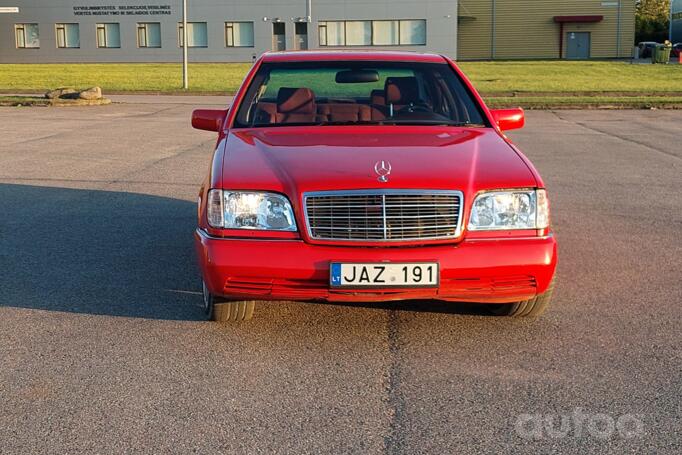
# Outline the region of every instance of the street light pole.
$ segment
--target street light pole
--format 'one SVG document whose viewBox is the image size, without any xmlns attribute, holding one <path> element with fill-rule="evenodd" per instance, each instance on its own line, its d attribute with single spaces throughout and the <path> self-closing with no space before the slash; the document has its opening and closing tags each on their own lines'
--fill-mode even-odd
<svg viewBox="0 0 682 455">
<path fill-rule="evenodd" d="M 622 0 L 618 0 L 617 11 L 617 22 L 616 41 L 617 39 L 616 48 L 616 57 L 619 58 L 621 57 L 621 18 L 622 4 Z"/>
<path fill-rule="evenodd" d="M 183 0 L 183 16 L 182 20 L 183 28 L 183 87 L 186 91 L 189 87 L 188 72 L 188 41 L 187 18 L 187 0 Z"/>
</svg>

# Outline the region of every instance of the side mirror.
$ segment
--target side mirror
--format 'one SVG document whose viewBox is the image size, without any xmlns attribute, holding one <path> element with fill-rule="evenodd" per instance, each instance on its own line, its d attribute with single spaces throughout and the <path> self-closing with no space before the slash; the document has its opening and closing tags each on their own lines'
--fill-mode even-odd
<svg viewBox="0 0 682 455">
<path fill-rule="evenodd" d="M 490 111 L 494 120 L 501 130 L 505 131 L 523 128 L 525 124 L 525 119 L 524 110 L 521 108 L 513 108 L 511 109 L 494 109 Z"/>
<path fill-rule="evenodd" d="M 227 115 L 227 110 L 218 110 L 198 109 L 193 111 L 192 116 L 192 126 L 197 129 L 216 132 L 220 131 Z"/>
</svg>

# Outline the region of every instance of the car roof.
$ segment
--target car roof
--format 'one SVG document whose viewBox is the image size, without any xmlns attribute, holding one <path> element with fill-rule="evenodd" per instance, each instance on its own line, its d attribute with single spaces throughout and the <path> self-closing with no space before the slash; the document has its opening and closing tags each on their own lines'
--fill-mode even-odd
<svg viewBox="0 0 682 455">
<path fill-rule="evenodd" d="M 382 61 L 440 63 L 444 63 L 445 60 L 443 56 L 435 54 L 400 51 L 360 51 L 356 50 L 350 51 L 298 51 L 266 52 L 263 56 L 263 62 L 297 62 L 320 61 Z"/>
</svg>

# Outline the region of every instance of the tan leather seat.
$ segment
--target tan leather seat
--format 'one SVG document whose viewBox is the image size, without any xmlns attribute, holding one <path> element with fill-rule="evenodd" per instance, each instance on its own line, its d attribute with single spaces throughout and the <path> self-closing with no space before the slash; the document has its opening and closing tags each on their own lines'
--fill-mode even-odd
<svg viewBox="0 0 682 455">
<path fill-rule="evenodd" d="M 317 109 L 314 92 L 308 88 L 301 88 L 281 87 L 278 92 L 277 102 L 276 123 L 312 123 L 318 121 Z"/>
<path fill-rule="evenodd" d="M 381 106 L 385 106 L 386 104 L 386 100 L 385 91 L 380 89 L 375 89 L 377 90 L 372 90 L 370 96 L 370 102 L 372 105 Z"/>
<path fill-rule="evenodd" d="M 254 115 L 255 122 L 254 123 L 258 125 L 261 124 L 268 124 L 275 123 L 276 119 L 277 109 L 277 104 L 270 102 L 257 102 Z"/>
<path fill-rule="evenodd" d="M 368 121 L 372 118 L 368 106 L 357 104 L 351 104 L 331 103 L 329 104 L 322 104 L 318 106 L 318 112 L 326 121 L 335 122 L 347 122 Z"/>
<path fill-rule="evenodd" d="M 367 105 L 361 104 L 329 103 L 318 105 L 318 111 L 321 120 L 331 122 L 367 122 L 385 119 L 385 115 L 375 108 Z"/>
<path fill-rule="evenodd" d="M 418 81 L 416 77 L 387 77 L 385 85 L 386 106 L 393 106 L 393 109 L 398 110 L 406 106 L 420 101 Z"/>
</svg>

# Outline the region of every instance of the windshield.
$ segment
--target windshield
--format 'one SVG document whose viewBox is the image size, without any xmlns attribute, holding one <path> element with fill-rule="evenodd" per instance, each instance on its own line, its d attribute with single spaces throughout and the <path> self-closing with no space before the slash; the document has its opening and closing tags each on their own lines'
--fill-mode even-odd
<svg viewBox="0 0 682 455">
<path fill-rule="evenodd" d="M 264 127 L 306 125 L 343 125 L 382 124 L 488 126 L 478 105 L 453 69 L 445 63 L 385 62 L 358 61 L 354 62 L 325 62 L 265 63 L 258 70 L 239 108 L 234 127 Z"/>
</svg>

